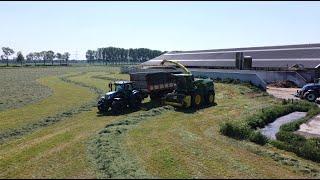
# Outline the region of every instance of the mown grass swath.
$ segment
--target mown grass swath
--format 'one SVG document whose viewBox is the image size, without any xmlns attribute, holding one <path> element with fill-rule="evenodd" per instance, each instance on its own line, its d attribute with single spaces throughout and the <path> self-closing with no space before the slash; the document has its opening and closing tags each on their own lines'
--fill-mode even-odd
<svg viewBox="0 0 320 180">
<path fill-rule="evenodd" d="M 145 106 L 141 110 L 117 116 L 97 114 L 97 110 L 94 106 L 97 96 L 109 91 L 107 85 L 110 81 L 129 78 L 128 74 L 119 74 L 120 67 L 90 67 L 38 68 L 1 69 L 7 72 L 12 71 L 21 81 L 13 82 L 8 81 L 4 76 L 0 77 L 2 82 L 14 84 L 16 89 L 23 88 L 22 80 L 30 81 L 34 84 L 43 83 L 39 86 L 35 86 L 35 91 L 39 87 L 48 86 L 51 92 L 48 96 L 43 96 L 38 100 L 34 100 L 20 106 L 6 106 L 0 113 L 20 112 L 10 115 L 11 122 L 4 123 L 8 120 L 0 120 L 1 125 L 17 129 L 43 120 L 44 126 L 40 126 L 16 138 L 6 139 L 0 146 L 0 178 L 64 178 L 133 177 L 154 178 L 152 177 L 171 178 L 232 178 L 236 177 L 249 178 L 275 178 L 279 177 L 292 178 L 320 177 L 319 164 L 309 161 L 273 147 L 269 144 L 261 146 L 245 141 L 239 141 L 219 134 L 219 124 L 225 122 L 240 121 L 252 116 L 257 112 L 275 105 L 281 105 L 281 101 L 275 99 L 256 88 L 252 89 L 250 85 L 237 84 L 237 82 L 227 83 L 215 83 L 217 92 L 216 97 L 217 105 L 192 112 L 177 111 L 171 108 L 152 106 L 146 98 Z M 36 96 L 37 92 L 31 91 L 26 96 Z M 38 113 L 45 113 L 41 116 L 35 112 L 35 107 L 39 107 Z M 19 91 L 12 93 L 18 96 Z M 56 102 L 53 97 L 59 98 Z M 21 117 L 25 122 L 20 122 Z M 26 112 L 30 113 L 31 119 Z M 19 99 L 25 101 L 24 97 Z M 70 93 L 75 93 L 69 97 Z"/>
</svg>

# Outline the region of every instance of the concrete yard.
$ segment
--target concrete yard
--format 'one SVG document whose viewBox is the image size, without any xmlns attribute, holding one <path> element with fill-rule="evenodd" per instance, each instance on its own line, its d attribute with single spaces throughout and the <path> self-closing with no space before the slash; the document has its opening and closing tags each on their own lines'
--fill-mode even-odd
<svg viewBox="0 0 320 180">
<path fill-rule="evenodd" d="M 286 99 L 300 99 L 296 97 L 292 94 L 295 94 L 299 88 L 280 88 L 267 86 L 267 93 L 271 94 L 272 95 L 277 98 Z"/>
<path fill-rule="evenodd" d="M 320 114 L 318 114 L 318 115 L 308 121 L 307 123 L 301 124 L 299 130 L 295 132 L 308 138 L 315 137 L 320 137 Z"/>
</svg>

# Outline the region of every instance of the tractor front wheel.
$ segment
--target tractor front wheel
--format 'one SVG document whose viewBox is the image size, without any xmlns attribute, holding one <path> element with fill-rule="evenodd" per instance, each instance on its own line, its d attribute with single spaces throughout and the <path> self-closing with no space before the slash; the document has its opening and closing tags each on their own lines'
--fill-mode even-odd
<svg viewBox="0 0 320 180">
<path fill-rule="evenodd" d="M 313 92 L 307 92 L 305 95 L 305 99 L 311 102 L 315 102 L 317 98 L 316 94 Z"/>
<path fill-rule="evenodd" d="M 101 99 L 101 101 L 100 99 L 97 105 L 97 107 L 100 113 L 104 113 L 108 110 L 106 105 L 105 101 Z"/>
</svg>

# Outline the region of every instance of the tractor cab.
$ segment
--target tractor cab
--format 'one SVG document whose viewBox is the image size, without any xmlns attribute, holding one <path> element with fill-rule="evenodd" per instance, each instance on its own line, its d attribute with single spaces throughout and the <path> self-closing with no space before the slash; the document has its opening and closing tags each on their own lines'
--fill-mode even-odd
<svg viewBox="0 0 320 180">
<path fill-rule="evenodd" d="M 129 81 L 116 81 L 113 83 L 110 82 L 109 85 L 109 90 L 110 92 L 113 91 L 113 85 L 114 87 L 114 91 L 132 91 L 133 89 L 133 82 Z"/>
<path fill-rule="evenodd" d="M 99 112 L 107 112 L 111 107 L 111 111 L 115 114 L 118 114 L 124 110 L 125 108 L 129 107 L 132 109 L 139 108 L 144 97 L 142 96 L 142 92 L 133 89 L 133 82 L 129 81 L 116 81 L 113 83 L 111 82 L 108 84 L 109 88 L 109 92 L 100 98 L 97 105 Z"/>
<path fill-rule="evenodd" d="M 181 93 L 188 93 L 189 91 L 194 89 L 194 76 L 191 74 L 173 74 L 174 78 L 175 76 L 175 81 L 177 85 L 176 90 L 176 92 Z"/>
</svg>

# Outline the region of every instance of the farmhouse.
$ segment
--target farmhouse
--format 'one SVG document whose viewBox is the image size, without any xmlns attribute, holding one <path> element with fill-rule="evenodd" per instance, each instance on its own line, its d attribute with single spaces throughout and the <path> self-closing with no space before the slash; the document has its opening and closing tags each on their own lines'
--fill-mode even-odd
<svg viewBox="0 0 320 180">
<path fill-rule="evenodd" d="M 298 86 L 302 86 L 307 83 L 311 82 L 320 77 L 320 44 L 303 44 L 295 45 L 275 46 L 255 47 L 224 49 L 188 51 L 171 51 L 141 64 L 146 67 L 151 66 L 158 65 L 162 59 L 175 60 L 181 63 L 192 70 L 196 75 L 204 75 L 215 78 L 229 78 L 252 82 L 263 87 L 268 83 L 281 80 L 289 80 L 295 82 Z"/>
</svg>

